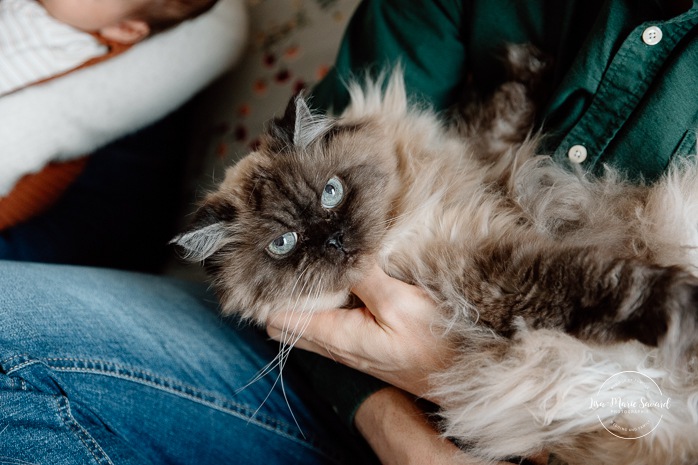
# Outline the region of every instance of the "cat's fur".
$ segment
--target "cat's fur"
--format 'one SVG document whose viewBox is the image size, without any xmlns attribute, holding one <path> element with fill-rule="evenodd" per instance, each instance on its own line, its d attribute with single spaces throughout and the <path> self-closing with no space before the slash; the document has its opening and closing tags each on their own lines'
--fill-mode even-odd
<svg viewBox="0 0 698 465">
<path fill-rule="evenodd" d="M 693 161 L 676 164 L 653 186 L 630 185 L 610 169 L 603 179 L 595 179 L 536 155 L 536 138 L 520 141 L 522 117 L 530 119 L 525 88 L 517 83 L 506 83 L 483 110 L 468 110 L 471 120 L 449 125 L 431 110 L 409 104 L 400 73 L 350 88 L 351 104 L 340 117 L 313 115 L 302 96 L 292 100 L 283 118 L 272 121 L 258 149 L 230 168 L 222 185 L 205 199 L 191 230 L 175 238 L 192 259 L 205 261 L 226 312 L 264 323 L 274 311 L 293 309 L 311 312 L 345 305 L 354 286 L 375 260 L 391 276 L 425 287 L 441 309 L 440 328 L 458 353 L 452 366 L 432 380 L 443 407 L 444 433 L 468 444 L 472 452 L 484 458 L 524 456 L 548 449 L 569 463 L 658 464 L 698 464 L 698 377 L 695 371 L 698 335 L 698 254 L 698 169 Z M 654 433 L 635 440 L 621 440 L 603 429 L 616 415 L 589 410 L 589 401 L 609 377 L 623 370 L 647 372 L 672 402 Z M 329 209 L 321 206 L 322 191 L 332 177 L 340 178 L 345 194 L 341 204 Z M 297 246 L 287 257 L 274 256 L 266 247 L 286 232 L 297 233 Z"/>
</svg>

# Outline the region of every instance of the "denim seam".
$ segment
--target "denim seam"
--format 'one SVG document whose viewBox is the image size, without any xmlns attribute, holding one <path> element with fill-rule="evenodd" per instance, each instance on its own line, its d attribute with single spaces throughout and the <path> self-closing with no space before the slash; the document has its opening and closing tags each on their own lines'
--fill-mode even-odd
<svg viewBox="0 0 698 465">
<path fill-rule="evenodd" d="M 105 452 L 89 433 L 75 419 L 72 414 L 67 397 L 57 397 L 56 402 L 58 406 L 58 412 L 61 419 L 68 428 L 70 432 L 77 436 L 96 461 L 97 463 L 105 465 L 114 465 Z"/>
<path fill-rule="evenodd" d="M 232 401 L 209 392 L 202 391 L 194 387 L 173 379 L 163 377 L 141 369 L 136 369 L 110 362 L 75 358 L 47 358 L 42 361 L 54 370 L 61 372 L 93 374 L 112 377 L 137 383 L 167 392 L 179 396 L 237 417 L 302 445 L 333 460 L 335 459 L 318 446 L 316 441 L 309 439 L 294 425 L 287 424 L 267 415 L 262 414 L 248 406 Z M 60 365 L 61 361 L 73 364 L 73 366 Z M 300 431 L 300 435 L 294 434 L 296 430 Z"/>
<path fill-rule="evenodd" d="M 25 367 L 35 363 L 39 363 L 41 361 L 34 359 L 32 359 L 24 355 L 16 355 L 0 361 L 0 366 L 6 366 L 6 374 L 10 375 L 14 372 L 20 370 Z M 25 360 L 23 362 L 18 364 L 19 365 L 14 365 L 14 360 L 19 359 Z"/>
<path fill-rule="evenodd" d="M 260 413 L 247 406 L 199 389 L 176 380 L 160 376 L 142 369 L 136 369 L 113 362 L 93 359 L 51 357 L 43 359 L 35 359 L 25 354 L 19 354 L 0 361 L 1 365 L 5 366 L 6 372 L 9 375 L 33 364 L 42 363 L 58 372 L 93 374 L 112 377 L 137 383 L 167 392 L 179 396 L 237 417 L 302 445 L 336 462 L 333 456 L 319 446 L 319 442 L 305 436 L 296 425 L 291 425 Z M 21 361 L 16 365 L 12 365 L 16 360 Z M 300 434 L 294 433 L 299 430 Z M 24 381 L 22 385 L 26 388 Z"/>
<path fill-rule="evenodd" d="M 230 409 L 222 407 L 226 410 L 238 410 L 243 419 L 253 416 L 248 414 L 253 410 L 243 405 L 216 395 L 212 393 L 207 393 L 185 383 L 157 375 L 146 370 L 132 368 L 112 362 L 77 358 L 59 358 L 53 357 L 42 359 L 31 359 L 24 355 L 17 355 L 3 360 L 0 364 L 8 366 L 6 374 L 10 375 L 33 364 L 42 363 L 57 371 L 68 372 L 77 372 L 101 374 L 138 382 L 173 393 L 201 399 L 203 402 L 215 404 L 215 402 L 207 401 L 206 397 L 210 398 L 223 404 L 232 405 Z M 256 414 L 257 418 L 261 417 L 270 423 L 280 423 L 262 414 Z M 12 361 L 20 358 L 25 361 L 13 366 Z M 68 362 L 74 366 L 68 366 L 52 363 L 54 362 Z M 188 390 L 196 394 L 187 394 Z M 113 369 L 107 369 L 110 365 Z M 176 386 L 180 386 L 179 390 Z"/>
</svg>

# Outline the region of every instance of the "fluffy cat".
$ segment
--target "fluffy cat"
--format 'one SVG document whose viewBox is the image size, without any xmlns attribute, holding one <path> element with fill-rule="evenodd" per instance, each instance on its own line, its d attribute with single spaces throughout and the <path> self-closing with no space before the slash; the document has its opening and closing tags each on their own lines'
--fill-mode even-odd
<svg viewBox="0 0 698 465">
<path fill-rule="evenodd" d="M 175 239 L 191 259 L 205 262 L 225 311 L 263 324 L 274 311 L 292 309 L 313 312 L 344 305 L 351 300 L 350 289 L 376 260 L 389 275 L 425 288 L 441 309 L 438 325 L 458 354 L 451 367 L 431 380 L 442 404 L 443 432 L 485 459 L 525 456 L 547 449 L 569 464 L 693 464 L 698 463 L 698 376 L 695 369 L 698 346 L 698 252 L 698 169 L 693 161 L 675 164 L 659 182 L 645 186 L 631 185 L 610 169 L 602 179 L 594 179 L 570 167 L 562 167 L 535 153 L 537 139 L 523 137 L 530 128 L 532 110 L 527 86 L 515 81 L 504 84 L 485 105 L 469 107 L 455 123 L 408 101 L 400 72 L 362 85 L 350 84 L 351 104 L 339 117 L 313 114 L 302 96 L 292 99 L 284 116 L 271 122 L 258 149 L 230 168 L 218 189 L 206 197 L 190 229 Z M 645 396 L 660 389 L 664 405 L 641 412 L 604 408 L 620 397 Z M 608 388 L 604 383 L 621 371 L 649 377 L 658 389 L 624 383 Z M 639 425 L 647 421 L 659 424 L 649 434 L 629 440 L 634 434 L 613 429 L 614 425 Z"/>
</svg>

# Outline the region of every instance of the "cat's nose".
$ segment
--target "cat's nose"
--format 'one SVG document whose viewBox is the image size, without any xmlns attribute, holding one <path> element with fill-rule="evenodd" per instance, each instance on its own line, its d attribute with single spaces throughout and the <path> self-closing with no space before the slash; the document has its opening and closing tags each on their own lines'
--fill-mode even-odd
<svg viewBox="0 0 698 465">
<path fill-rule="evenodd" d="M 332 234 L 329 237 L 326 241 L 325 245 L 327 248 L 332 247 L 338 249 L 343 249 L 343 234 L 341 231 L 337 231 Z"/>
</svg>

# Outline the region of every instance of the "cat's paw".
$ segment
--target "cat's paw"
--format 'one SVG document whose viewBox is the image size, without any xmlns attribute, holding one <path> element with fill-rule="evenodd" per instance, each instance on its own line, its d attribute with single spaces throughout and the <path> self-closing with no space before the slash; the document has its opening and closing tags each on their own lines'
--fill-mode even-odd
<svg viewBox="0 0 698 465">
<path fill-rule="evenodd" d="M 667 367 L 689 367 L 698 368 L 698 316 L 698 278 L 684 270 L 677 267 L 660 268 L 647 283 L 647 287 L 636 310 L 621 323 L 622 330 L 627 335 L 648 345 L 660 347 L 659 354 L 662 364 Z"/>
<path fill-rule="evenodd" d="M 549 73 L 552 66 L 552 58 L 530 43 L 522 44 L 507 44 L 504 62 L 510 80 L 522 83 L 531 91 L 537 91 L 544 77 Z"/>
<path fill-rule="evenodd" d="M 698 370 L 698 278 L 685 272 L 685 276 L 678 277 L 671 288 L 671 295 L 667 296 L 666 309 L 668 320 L 666 332 L 659 342 L 660 352 L 663 361 L 666 365 L 678 367 L 688 367 L 694 370 Z"/>
</svg>

